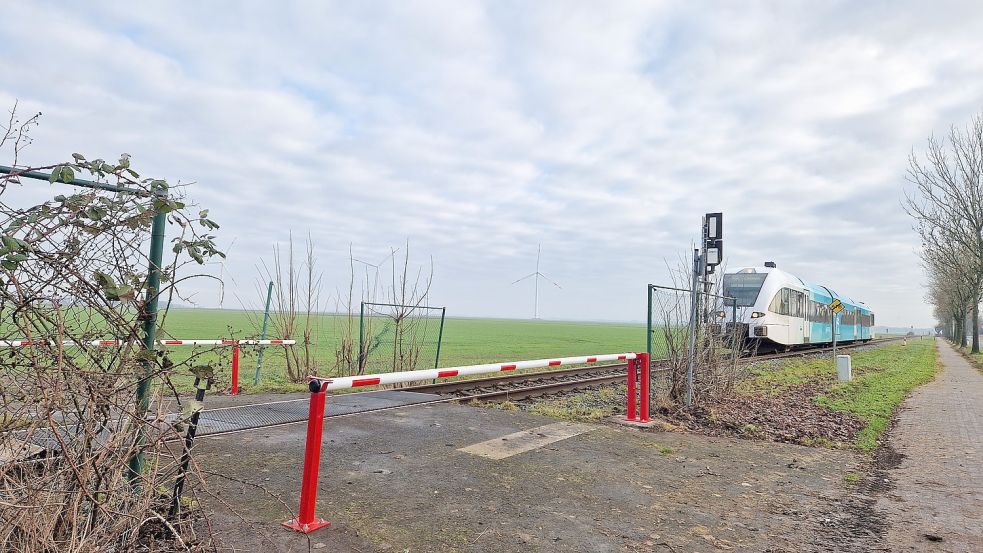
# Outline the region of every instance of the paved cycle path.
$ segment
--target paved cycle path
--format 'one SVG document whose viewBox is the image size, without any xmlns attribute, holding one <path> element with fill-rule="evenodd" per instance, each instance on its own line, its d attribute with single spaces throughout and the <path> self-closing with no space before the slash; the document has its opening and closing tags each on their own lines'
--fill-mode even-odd
<svg viewBox="0 0 983 553">
<path fill-rule="evenodd" d="M 890 523 L 885 544 L 892 551 L 919 551 L 974 552 L 983 551 L 983 374 L 942 339 L 936 341 L 942 367 L 935 380 L 921 387 L 905 402 L 890 436 L 890 446 L 905 456 L 896 469 L 889 472 L 896 488 L 879 501 L 888 514 Z"/>
</svg>

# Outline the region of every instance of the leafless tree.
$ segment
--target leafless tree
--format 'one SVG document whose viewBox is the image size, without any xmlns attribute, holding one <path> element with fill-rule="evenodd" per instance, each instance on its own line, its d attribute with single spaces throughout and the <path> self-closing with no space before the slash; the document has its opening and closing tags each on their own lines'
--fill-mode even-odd
<svg viewBox="0 0 983 553">
<path fill-rule="evenodd" d="M 972 352 L 979 352 L 979 306 L 983 292 L 983 115 L 976 115 L 966 128 L 952 127 L 945 138 L 930 137 L 922 158 L 913 152 L 909 158 L 908 179 L 915 187 L 905 195 L 904 208 L 915 219 L 915 228 L 922 239 L 922 257 L 933 276 L 933 285 L 952 282 L 956 286 L 939 289 L 959 290 L 963 287 L 968 288 L 970 299 L 968 306 L 972 314 Z"/>
</svg>

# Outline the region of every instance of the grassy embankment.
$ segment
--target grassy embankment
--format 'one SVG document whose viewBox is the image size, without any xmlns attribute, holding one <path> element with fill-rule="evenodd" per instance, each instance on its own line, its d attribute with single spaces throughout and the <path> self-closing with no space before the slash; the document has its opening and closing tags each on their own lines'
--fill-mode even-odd
<svg viewBox="0 0 983 553">
<path fill-rule="evenodd" d="M 968 346 L 967 348 L 957 348 L 957 350 L 967 356 L 970 361 L 975 365 L 977 369 L 983 371 L 983 352 L 972 354 Z"/>
<path fill-rule="evenodd" d="M 876 447 L 878 438 L 886 430 L 894 412 L 915 387 L 932 380 L 937 370 L 936 350 L 933 339 L 914 339 L 906 345 L 895 344 L 870 349 L 852 354 L 854 381 L 847 383 L 837 382 L 835 369 L 828 358 L 810 358 L 785 362 L 779 370 L 759 370 L 745 391 L 765 391 L 772 394 L 780 393 L 783 388 L 809 382 L 822 382 L 826 391 L 812 398 L 816 404 L 831 410 L 851 413 L 864 421 L 865 425 L 855 438 L 854 447 L 863 450 L 870 450 Z"/>
<path fill-rule="evenodd" d="M 746 380 L 738 384 L 738 395 L 752 400 L 756 398 L 779 397 L 786 391 L 801 386 L 815 386 L 820 392 L 810 398 L 819 408 L 848 413 L 857 417 L 863 422 L 863 427 L 855 436 L 852 446 L 861 450 L 871 450 L 877 446 L 877 440 L 886 429 L 895 410 L 914 388 L 931 380 L 935 374 L 937 365 L 934 339 L 910 340 L 907 345 L 888 345 L 852 353 L 854 380 L 848 383 L 841 383 L 836 380 L 836 371 L 829 357 L 814 357 L 773 362 L 766 367 L 753 369 Z M 623 387 L 574 395 L 538 404 L 532 409 L 537 413 L 558 418 L 586 421 L 596 420 L 623 410 L 624 392 Z M 832 445 L 819 441 L 813 443 Z"/>
</svg>

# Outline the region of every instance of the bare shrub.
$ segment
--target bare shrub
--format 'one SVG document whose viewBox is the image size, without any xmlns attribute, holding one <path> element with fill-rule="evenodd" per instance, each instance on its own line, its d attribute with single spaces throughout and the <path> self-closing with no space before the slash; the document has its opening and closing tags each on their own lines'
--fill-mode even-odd
<svg viewBox="0 0 983 553">
<path fill-rule="evenodd" d="M 158 297 L 175 298 L 180 267 L 219 254 L 208 232 L 217 227 L 204 211 L 192 213 L 164 180 L 141 178 L 124 153 L 116 164 L 75 154 L 71 163 L 16 169 L 0 178 L 0 342 L 25 341 L 30 345 L 0 348 L 0 551 L 107 551 L 188 549 L 202 543 L 183 519 L 167 520 L 169 497 L 182 447 L 164 444 L 167 437 L 175 437 L 185 417 L 166 422 L 160 402 L 160 386 L 150 386 L 143 401 L 136 401 L 137 391 L 179 369 L 163 355 L 150 352 L 141 341 L 146 330 L 158 327 L 166 310 L 155 317 L 152 311 Z M 161 287 L 151 287 L 147 240 L 156 212 L 166 213 L 167 220 L 181 229 L 173 244 L 173 258 L 162 269 Z M 29 171 L 50 171 L 66 192 L 33 207 L 12 205 L 4 196 L 13 188 L 40 185 L 23 174 Z M 15 161 L 37 119 L 20 122 L 12 115 L 0 141 L 0 150 Z M 67 186 L 79 175 L 110 186 L 105 189 Z M 117 340 L 113 346 L 91 345 L 92 340 Z M 198 406 L 188 405 L 187 416 Z"/>
<path fill-rule="evenodd" d="M 433 275 L 433 265 L 412 267 L 409 241 L 400 249 L 391 249 L 391 253 L 379 263 L 373 264 L 350 257 L 351 271 L 347 293 L 339 293 L 338 310 L 340 314 L 336 328 L 339 338 L 336 354 L 336 369 L 339 374 L 363 374 L 369 369 L 373 372 L 420 369 L 428 347 L 436 347 L 435 311 L 428 304 Z M 387 267 L 389 274 L 385 283 L 380 278 Z"/>
<path fill-rule="evenodd" d="M 274 285 L 269 323 L 279 338 L 298 341 L 296 345 L 286 347 L 286 370 L 288 379 L 294 382 L 301 382 L 309 375 L 317 375 L 319 367 L 316 352 L 316 339 L 320 327 L 322 275 L 318 268 L 313 241 L 309 234 L 306 240 L 304 258 L 299 260 L 295 256 L 294 243 L 291 232 L 285 253 L 279 244 L 274 246 L 272 263 L 263 262 L 260 268 L 261 277 L 256 289 L 265 291 L 267 282 L 272 281 Z M 258 330 L 260 324 L 253 312 L 246 312 Z"/>
<path fill-rule="evenodd" d="M 743 309 L 737 308 L 720 295 L 722 270 L 698 285 L 693 377 L 693 401 L 697 403 L 730 394 L 743 374 L 737 362 L 743 348 L 743 340 L 737 325 L 721 324 L 719 313 L 723 311 L 732 320 L 735 313 L 740 317 Z M 682 257 L 675 268 L 669 267 L 670 281 L 667 286 L 651 288 L 653 360 L 657 360 L 654 377 L 664 376 L 655 386 L 656 392 L 663 390 L 669 401 L 679 403 L 686 399 L 689 386 L 689 348 L 691 329 L 692 296 L 690 291 L 692 274 L 691 263 Z"/>
</svg>

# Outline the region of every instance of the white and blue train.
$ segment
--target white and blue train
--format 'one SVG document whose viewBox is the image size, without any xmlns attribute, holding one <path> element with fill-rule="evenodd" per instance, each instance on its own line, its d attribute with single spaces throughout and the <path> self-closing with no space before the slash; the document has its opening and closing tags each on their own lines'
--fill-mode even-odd
<svg viewBox="0 0 983 553">
<path fill-rule="evenodd" d="M 845 306 L 839 317 L 836 337 L 838 342 L 868 341 L 874 338 L 874 313 L 863 303 L 837 293 L 829 287 L 811 284 L 778 268 L 773 262 L 767 262 L 764 267 L 746 267 L 723 275 L 723 295 L 737 300 L 736 322 L 733 309 L 721 310 L 727 330 L 743 338 L 749 349 L 780 349 L 789 350 L 797 347 L 832 343 L 832 314 L 829 304 L 836 298 Z"/>
</svg>

